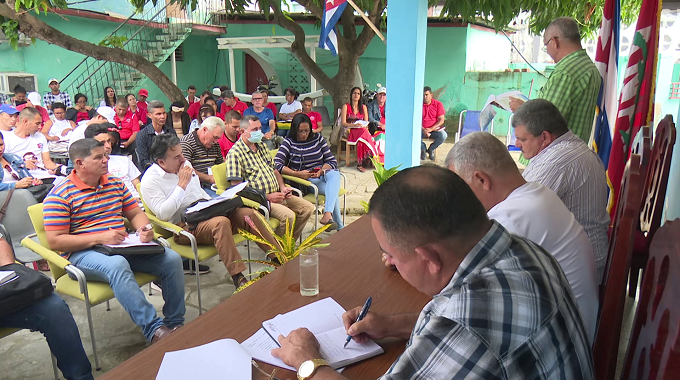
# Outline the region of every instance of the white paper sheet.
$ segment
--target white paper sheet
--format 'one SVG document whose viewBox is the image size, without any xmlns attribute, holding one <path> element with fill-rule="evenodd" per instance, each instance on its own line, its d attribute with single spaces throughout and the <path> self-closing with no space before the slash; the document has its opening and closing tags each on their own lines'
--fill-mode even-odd
<svg viewBox="0 0 680 380">
<path fill-rule="evenodd" d="M 16 277 L 16 275 L 15 271 L 0 271 L 0 284 L 3 284 L 15 277 Z"/>
<path fill-rule="evenodd" d="M 280 359 L 275 357 L 270 353 L 272 349 L 278 348 L 278 346 L 267 333 L 264 329 L 261 328 L 252 336 L 243 342 L 241 345 L 245 351 L 249 353 L 253 358 L 262 362 L 279 367 L 293 371 L 295 371 L 295 368 L 287 365 Z"/>
<path fill-rule="evenodd" d="M 106 246 L 114 248 L 122 248 L 138 246 L 145 246 L 156 245 L 159 244 L 153 241 L 146 243 L 141 242 L 140 237 L 134 233 L 128 235 L 122 243 L 117 245 L 110 244 L 106 244 Z"/>
<path fill-rule="evenodd" d="M 356 120 L 355 123 L 358 124 L 362 125 L 364 127 L 368 127 L 369 123 L 368 121 L 362 120 Z"/>
<path fill-rule="evenodd" d="M 190 379 L 213 380 L 243 380 L 252 378 L 252 357 L 234 339 L 222 339 L 203 345 L 183 350 L 166 352 L 155 380 L 183 380 Z"/>
<path fill-rule="evenodd" d="M 204 209 L 210 206 L 226 201 L 235 197 L 237 193 L 243 190 L 247 185 L 249 181 L 245 181 L 224 191 L 222 194 L 217 197 L 207 201 L 200 202 L 195 205 L 186 209 L 187 214 L 199 211 Z"/>
</svg>

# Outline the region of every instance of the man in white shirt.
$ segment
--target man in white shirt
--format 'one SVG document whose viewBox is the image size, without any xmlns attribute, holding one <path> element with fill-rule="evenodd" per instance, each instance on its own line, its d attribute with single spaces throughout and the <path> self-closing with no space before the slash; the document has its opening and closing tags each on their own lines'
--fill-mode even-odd
<svg viewBox="0 0 680 380">
<path fill-rule="evenodd" d="M 76 141 L 84 138 L 85 130 L 89 125 L 105 123 L 110 123 L 115 125 L 115 112 L 113 108 L 106 106 L 100 106 L 97 110 L 95 115 L 92 119 L 80 122 L 72 132 L 71 134 L 71 138 L 69 142 L 69 148 L 72 143 Z"/>
<path fill-rule="evenodd" d="M 229 217 L 218 216 L 194 225 L 184 224 L 181 220 L 181 214 L 193 203 L 202 199 L 207 200 L 212 199 L 203 189 L 191 165 L 183 156 L 179 138 L 172 134 L 162 134 L 155 137 L 151 145 L 150 153 L 154 163 L 146 170 L 141 182 L 141 193 L 149 210 L 162 220 L 179 225 L 194 235 L 198 244 L 209 244 L 215 246 L 237 289 L 248 281 L 242 273 L 246 268 L 244 264 L 234 262 L 242 259 L 237 249 L 232 236 L 239 228 L 258 234 L 245 222 L 245 216 L 249 217 L 258 227 L 264 238 L 271 244 L 277 244 L 273 236 L 267 233 L 267 229 L 253 213 L 257 212 L 248 207 L 241 207 L 232 211 Z M 182 235 L 175 235 L 174 239 L 179 244 L 190 245 L 189 239 Z M 259 246 L 266 252 L 271 248 L 260 244 Z"/>
<path fill-rule="evenodd" d="M 13 153 L 23 158 L 27 168 L 32 177 L 41 179 L 56 178 L 56 174 L 61 174 L 61 165 L 56 164 L 51 160 L 47 141 L 45 137 L 40 131 L 42 123 L 42 117 L 40 113 L 37 109 L 30 107 L 26 107 L 19 114 L 16 124 L 16 128 L 12 131 L 3 131 L 5 146 L 5 153 Z M 55 185 L 62 181 L 54 180 Z"/>
<path fill-rule="evenodd" d="M 610 219 L 607 209 L 608 195 L 605 169 L 599 157 L 589 149 L 586 143 L 568 129 L 567 122 L 555 105 L 545 99 L 535 99 L 526 102 L 513 114 L 512 124 L 516 138 L 516 146 L 521 149 L 524 157 L 531 160 L 522 174 L 527 181 L 540 183 L 554 191 L 583 228 L 588 236 L 594 252 L 598 274 L 598 282 L 602 281 L 608 253 L 608 230 Z"/>
<path fill-rule="evenodd" d="M 579 307 L 588 336 L 592 345 L 594 336 L 599 305 L 598 298 L 598 280 L 594 254 L 587 235 L 572 213 L 568 210 L 553 191 L 538 183 L 527 182 L 522 176 L 504 144 L 494 136 L 485 132 L 476 132 L 466 136 L 456 143 L 445 159 L 446 166 L 468 183 L 477 197 L 486 208 L 488 217 L 497 221 L 510 232 L 529 239 L 541 246 L 558 261 L 570 285 Z"/>
<path fill-rule="evenodd" d="M 60 102 L 56 102 L 52 104 L 53 123 L 46 134 L 46 138 L 49 142 L 49 150 L 52 152 L 63 153 L 67 153 L 72 131 L 75 129 L 76 125 L 74 121 L 66 119 L 66 105 Z"/>
<path fill-rule="evenodd" d="M 139 178 L 142 174 L 136 167 L 128 156 L 112 155 L 111 137 L 109 131 L 110 128 L 116 129 L 115 124 L 105 123 L 100 124 L 94 124 L 87 127 L 85 131 L 85 138 L 91 138 L 104 143 L 105 154 L 109 156 L 108 165 L 109 174 L 122 180 L 126 187 L 138 203 L 142 202 L 136 187 L 140 182 Z"/>
</svg>

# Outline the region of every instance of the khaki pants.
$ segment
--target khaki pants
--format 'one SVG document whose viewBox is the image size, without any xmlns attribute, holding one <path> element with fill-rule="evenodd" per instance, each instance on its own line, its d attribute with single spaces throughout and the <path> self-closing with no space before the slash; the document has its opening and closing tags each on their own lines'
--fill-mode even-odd
<svg viewBox="0 0 680 380">
<path fill-rule="evenodd" d="M 282 204 L 270 203 L 271 207 L 270 216 L 277 219 L 281 222 L 280 226 L 275 230 L 275 233 L 280 236 L 285 233 L 285 228 L 286 220 L 290 220 L 292 224 L 294 216 L 297 219 L 293 231 L 293 235 L 296 239 L 300 237 L 308 220 L 314 211 L 314 205 L 310 202 L 302 198 L 293 195 L 291 198 L 284 200 Z"/>
<path fill-rule="evenodd" d="M 194 235 L 198 244 L 205 244 L 214 245 L 217 249 L 218 254 L 230 275 L 233 276 L 244 271 L 246 267 L 244 263 L 234 263 L 234 261 L 242 259 L 233 240 L 233 234 L 238 234 L 238 229 L 242 229 L 257 234 L 245 221 L 244 216 L 249 216 L 258 228 L 264 239 L 272 243 L 277 244 L 273 236 L 267 232 L 266 228 L 254 214 L 256 211 L 247 207 L 242 207 L 233 211 L 229 218 L 221 216 L 212 218 L 206 221 L 199 223 L 194 230 L 189 230 L 187 225 L 183 228 Z M 174 240 L 179 244 L 186 245 L 190 245 L 190 241 L 187 237 L 180 235 L 175 235 Z M 270 248 L 264 245 L 257 244 L 266 253 Z"/>
</svg>

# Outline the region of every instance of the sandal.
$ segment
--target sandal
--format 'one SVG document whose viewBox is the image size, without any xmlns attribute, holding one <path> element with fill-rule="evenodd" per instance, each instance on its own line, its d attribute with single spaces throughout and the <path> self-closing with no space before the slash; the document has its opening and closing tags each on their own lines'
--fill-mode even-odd
<svg viewBox="0 0 680 380">
<path fill-rule="evenodd" d="M 37 261 L 38 269 L 41 271 L 47 272 L 51 270 L 50 269 L 48 262 L 44 259 Z"/>
<path fill-rule="evenodd" d="M 358 164 L 357 169 L 358 171 L 362 173 L 366 172 L 366 170 L 363 166 L 359 165 Z"/>
<path fill-rule="evenodd" d="M 337 230 L 338 226 L 332 219 L 330 219 L 326 222 L 325 223 L 320 221 L 320 224 L 323 225 L 330 225 L 330 227 L 325 231 L 330 231 Z"/>
<path fill-rule="evenodd" d="M 233 279 L 234 284 L 237 289 L 244 285 L 248 282 L 247 278 L 241 273 L 237 273 L 239 274 L 232 276 L 232 281 Z"/>
</svg>

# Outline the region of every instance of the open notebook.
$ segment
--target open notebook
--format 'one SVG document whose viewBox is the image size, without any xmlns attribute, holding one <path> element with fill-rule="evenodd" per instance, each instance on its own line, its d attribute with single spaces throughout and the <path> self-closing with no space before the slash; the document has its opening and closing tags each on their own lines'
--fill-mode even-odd
<svg viewBox="0 0 680 380">
<path fill-rule="evenodd" d="M 336 369 L 380 354 L 384 352 L 381 347 L 372 341 L 361 344 L 351 341 L 346 348 L 343 348 L 347 335 L 342 320 L 342 314 L 346 311 L 333 298 L 325 298 L 285 314 L 281 314 L 263 323 L 263 329 L 274 343 L 278 345 L 277 339 L 279 335 L 287 336 L 293 330 L 304 327 L 311 331 L 316 337 L 319 342 L 322 356 L 329 362 L 330 366 Z M 260 358 L 257 352 L 249 350 L 253 358 L 267 362 L 269 358 Z"/>
</svg>

